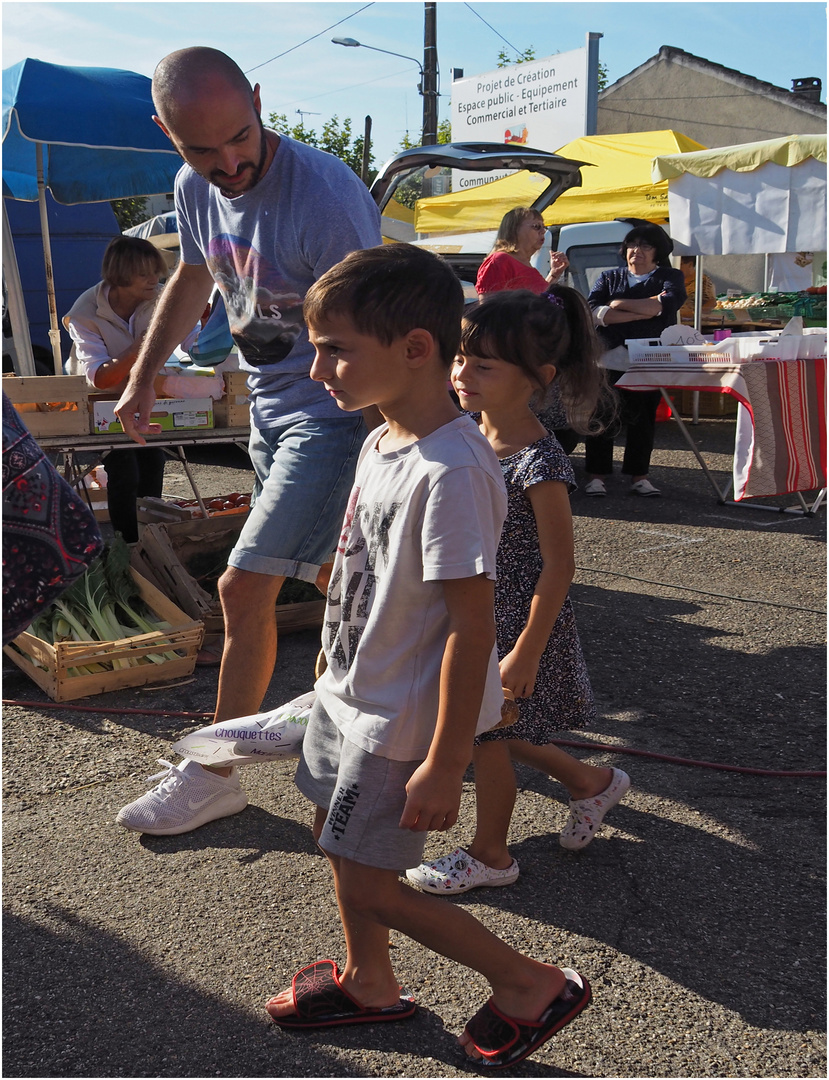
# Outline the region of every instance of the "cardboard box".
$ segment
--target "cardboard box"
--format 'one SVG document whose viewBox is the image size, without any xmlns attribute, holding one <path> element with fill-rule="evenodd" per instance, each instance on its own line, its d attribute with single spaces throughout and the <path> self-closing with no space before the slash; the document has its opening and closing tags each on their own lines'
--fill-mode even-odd
<svg viewBox="0 0 829 1080">
<path fill-rule="evenodd" d="M 25 631 L 4 648 L 4 653 L 55 701 L 66 701 L 126 688 L 164 682 L 191 674 L 204 636 L 204 624 L 191 619 L 153 584 L 132 570 L 141 597 L 158 618 L 170 624 L 170 629 L 108 642 L 60 642 L 52 646 Z M 89 674 L 71 675 L 69 669 L 92 664 L 111 664 L 115 660 L 133 659 L 172 652 L 177 655 L 172 659 Z"/>
<path fill-rule="evenodd" d="M 202 621 L 208 637 L 224 633 L 224 622 L 220 604 L 214 596 L 215 581 L 225 569 L 230 551 L 236 542 L 245 520 L 245 515 L 221 514 L 204 519 L 144 525 L 138 543 L 133 547 L 131 561 L 133 568 L 173 599 L 187 614 Z M 277 623 L 279 633 L 321 627 L 325 603 L 320 595 L 321 599 L 277 605 Z"/>
<path fill-rule="evenodd" d="M 699 407 L 698 416 L 703 417 L 736 417 L 738 402 L 732 395 L 718 392 L 699 392 Z M 679 398 L 678 407 L 681 416 L 693 417 L 693 390 L 674 391 L 673 399 Z"/>
<path fill-rule="evenodd" d="M 214 404 L 214 423 L 216 428 L 250 427 L 250 411 L 249 392 L 247 386 L 247 373 L 240 371 L 224 372 L 225 396 Z"/>
<path fill-rule="evenodd" d="M 213 429 L 213 399 L 205 398 L 183 399 L 159 398 L 151 415 L 151 422 L 160 424 L 162 431 L 173 431 L 195 429 Z M 118 398 L 91 395 L 90 400 L 90 408 L 92 415 L 92 433 L 121 433 L 123 429 L 114 412 Z"/>
<path fill-rule="evenodd" d="M 40 436 L 90 434 L 89 389 L 85 376 L 25 376 L 3 375 L 2 390 L 20 414 L 29 432 L 35 437 Z"/>
</svg>

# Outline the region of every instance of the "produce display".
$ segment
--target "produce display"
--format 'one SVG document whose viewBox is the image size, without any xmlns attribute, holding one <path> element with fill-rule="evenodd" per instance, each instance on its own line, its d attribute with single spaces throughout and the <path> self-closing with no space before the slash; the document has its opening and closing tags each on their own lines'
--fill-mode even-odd
<svg viewBox="0 0 829 1080">
<path fill-rule="evenodd" d="M 103 553 L 72 586 L 34 620 L 27 632 L 52 646 L 62 642 L 113 642 L 143 635 L 171 630 L 170 624 L 158 619 L 142 600 L 130 568 L 130 549 L 119 535 L 106 546 Z M 175 652 L 162 652 L 134 657 L 100 661 L 70 669 L 69 674 L 75 676 L 118 670 L 143 664 L 161 664 L 177 658 Z M 162 647 L 171 643 L 162 639 L 157 644 Z"/>
<path fill-rule="evenodd" d="M 251 503 L 251 495 L 235 492 L 224 496 L 202 500 L 209 516 L 227 512 L 247 512 Z M 194 499 L 174 499 L 168 501 L 182 509 L 190 511 L 190 517 L 199 518 L 203 516 L 198 501 Z"/>
</svg>

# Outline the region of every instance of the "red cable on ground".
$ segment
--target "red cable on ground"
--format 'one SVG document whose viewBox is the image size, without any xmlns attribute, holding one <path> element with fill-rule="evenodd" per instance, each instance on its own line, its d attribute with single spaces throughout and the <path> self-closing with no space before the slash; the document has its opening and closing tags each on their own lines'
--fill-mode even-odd
<svg viewBox="0 0 829 1080">
<path fill-rule="evenodd" d="M 639 756 L 680 765 L 761 776 L 801 778 L 826 778 L 826 771 L 814 771 L 772 770 L 729 765 L 683 758 L 627 747 L 571 740 L 555 739 L 551 742 L 556 745 Z M 214 714 L 156 709 L 121 708 L 110 710 L 64 703 L 41 702 L 3 699 L 1 704 L 40 709 L 66 710 L 99 714 L 113 712 L 123 714 L 182 717 L 199 720 L 204 719 L 212 720 Z"/>
</svg>

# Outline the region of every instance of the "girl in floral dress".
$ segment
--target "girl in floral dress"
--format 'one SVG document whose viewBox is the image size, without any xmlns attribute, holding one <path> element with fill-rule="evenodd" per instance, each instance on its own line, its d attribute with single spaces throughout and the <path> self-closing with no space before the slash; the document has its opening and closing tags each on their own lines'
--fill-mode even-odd
<svg viewBox="0 0 829 1080">
<path fill-rule="evenodd" d="M 498 551 L 496 594 L 496 624 L 502 684 L 518 702 L 519 718 L 512 726 L 498 727 L 478 738 L 473 757 L 477 804 L 476 832 L 471 845 L 406 872 L 409 880 L 426 891 L 450 895 L 481 886 L 510 885 L 519 877 L 519 867 L 507 848 L 507 835 L 516 795 L 513 760 L 533 767 L 561 781 L 569 793 L 569 817 L 559 837 L 562 847 L 580 851 L 592 841 L 606 812 L 619 802 L 629 787 L 629 777 L 621 770 L 588 765 L 552 743 L 557 731 L 582 727 L 595 717 L 594 701 L 568 593 L 575 567 L 570 494 L 576 487 L 572 465 L 556 439 L 544 427 L 531 407 L 555 379 L 572 429 L 587 433 L 603 385 L 597 358 L 600 350 L 587 304 L 575 290 L 554 285 L 543 295 L 520 290 L 491 294 L 465 313 L 460 351 L 452 371 L 452 383 L 462 407 L 473 414 L 501 462 L 508 495 L 508 513 Z"/>
</svg>

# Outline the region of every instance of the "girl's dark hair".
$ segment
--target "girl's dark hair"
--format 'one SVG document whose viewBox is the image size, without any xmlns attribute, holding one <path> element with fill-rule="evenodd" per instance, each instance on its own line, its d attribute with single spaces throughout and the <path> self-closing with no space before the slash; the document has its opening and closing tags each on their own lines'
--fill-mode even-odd
<svg viewBox="0 0 829 1080">
<path fill-rule="evenodd" d="M 113 239 L 106 248 L 102 264 L 102 278 L 109 286 L 128 287 L 136 276 L 157 273 L 162 279 L 168 275 L 167 265 L 160 251 L 147 240 L 122 235 Z"/>
<path fill-rule="evenodd" d="M 620 257 L 626 261 L 628 244 L 640 241 L 651 245 L 655 250 L 655 261 L 658 266 L 665 266 L 670 265 L 670 256 L 673 251 L 673 242 L 669 235 L 658 225 L 650 223 L 646 223 L 635 227 L 627 233 L 619 250 Z"/>
<path fill-rule="evenodd" d="M 490 294 L 465 309 L 462 326 L 460 352 L 466 355 L 502 360 L 517 365 L 538 388 L 539 393 L 534 402 L 535 407 L 543 409 L 549 389 L 539 371 L 546 364 L 555 365 L 556 373 L 553 384 L 558 388 L 570 428 L 581 435 L 593 435 L 602 430 L 594 418 L 600 399 L 604 407 L 609 390 L 604 369 L 599 363 L 602 347 L 595 330 L 592 314 L 585 299 L 574 289 L 553 284 L 545 293 L 539 295 L 526 290 L 505 291 Z"/>
</svg>

